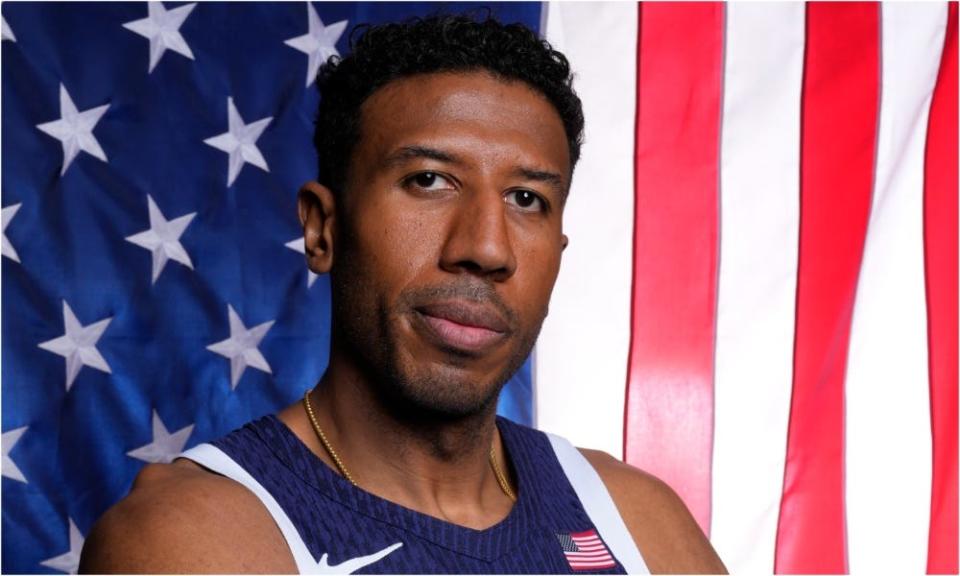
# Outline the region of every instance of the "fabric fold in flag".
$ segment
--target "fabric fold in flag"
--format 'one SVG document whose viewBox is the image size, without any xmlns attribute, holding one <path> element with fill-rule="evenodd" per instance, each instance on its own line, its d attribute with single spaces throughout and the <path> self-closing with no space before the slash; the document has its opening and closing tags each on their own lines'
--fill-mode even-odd
<svg viewBox="0 0 960 576">
<path fill-rule="evenodd" d="M 800 231 L 790 420 L 786 448 L 783 493 L 780 500 L 775 567 L 778 573 L 844 573 L 847 568 L 843 483 L 844 461 L 844 384 L 850 327 L 870 208 L 879 95 L 879 8 L 869 3 L 832 4 L 812 3 L 806 5 L 806 44 L 802 108 L 800 194 Z"/>
<path fill-rule="evenodd" d="M 720 158 L 720 245 L 717 305 L 717 333 L 715 346 L 714 423 L 711 532 L 714 546 L 725 562 L 747 572 L 769 572 L 775 553 L 777 509 L 770 506 L 781 494 L 791 393 L 799 223 L 801 97 L 804 49 L 804 5 L 799 3 L 732 3 L 727 4 L 723 110 Z M 763 410 L 744 410 L 744 406 L 765 406 Z"/>
<path fill-rule="evenodd" d="M 720 3 L 666 3 L 641 4 L 639 18 L 635 163 L 635 190 L 632 325 L 627 387 L 624 438 L 625 461 L 659 476 L 679 493 L 704 531 L 710 530 L 714 355 L 719 209 L 718 191 L 724 8 Z"/>
<path fill-rule="evenodd" d="M 948 5 L 948 18 L 943 54 L 929 118 L 924 173 L 924 230 L 926 285 L 930 368 L 930 396 L 933 458 L 927 574 L 958 573 L 958 389 L 958 115 L 958 71 L 957 46 L 958 4 L 954 2 Z"/>
</svg>

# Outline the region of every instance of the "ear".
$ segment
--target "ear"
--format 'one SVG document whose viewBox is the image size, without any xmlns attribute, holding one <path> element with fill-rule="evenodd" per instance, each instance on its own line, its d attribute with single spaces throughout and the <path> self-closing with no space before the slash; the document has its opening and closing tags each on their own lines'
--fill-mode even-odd
<svg viewBox="0 0 960 576">
<path fill-rule="evenodd" d="M 298 209 L 299 217 L 304 233 L 305 253 L 308 266 L 314 273 L 321 274 L 329 272 L 333 263 L 333 241 L 335 229 L 335 198 L 332 192 L 326 187 L 314 181 L 303 184 L 298 193 Z"/>
<path fill-rule="evenodd" d="M 569 243 L 569 239 L 568 239 L 567 235 L 563 234 L 562 236 L 561 243 L 561 251 L 564 251 L 567 247 Z"/>
</svg>

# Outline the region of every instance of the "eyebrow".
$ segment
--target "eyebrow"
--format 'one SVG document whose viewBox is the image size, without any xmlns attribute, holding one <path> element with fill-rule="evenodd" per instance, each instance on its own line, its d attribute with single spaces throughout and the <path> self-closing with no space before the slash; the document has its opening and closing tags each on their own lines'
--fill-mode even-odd
<svg viewBox="0 0 960 576">
<path fill-rule="evenodd" d="M 389 166 L 399 164 L 414 159 L 425 158 L 453 164 L 463 164 L 464 162 L 456 156 L 443 151 L 423 146 L 415 145 L 401 147 L 393 152 L 385 158 L 384 163 Z"/>
<path fill-rule="evenodd" d="M 514 169 L 514 174 L 527 180 L 546 183 L 554 187 L 561 192 L 565 192 L 566 188 L 563 179 L 560 174 L 552 172 L 521 167 Z"/>
</svg>

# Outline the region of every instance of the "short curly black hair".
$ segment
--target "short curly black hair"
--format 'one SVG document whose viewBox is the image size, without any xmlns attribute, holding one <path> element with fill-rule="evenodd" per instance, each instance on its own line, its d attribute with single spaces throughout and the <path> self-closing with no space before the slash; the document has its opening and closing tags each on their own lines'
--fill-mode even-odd
<svg viewBox="0 0 960 576">
<path fill-rule="evenodd" d="M 483 20 L 473 15 L 438 14 L 397 23 L 357 26 L 351 34 L 349 54 L 342 58 L 333 56 L 321 67 L 317 77 L 317 85 L 321 95 L 313 141 L 318 155 L 319 182 L 336 192 L 345 187 L 351 157 L 359 135 L 361 106 L 376 90 L 396 79 L 424 73 L 485 71 L 500 79 L 522 81 L 542 94 L 556 109 L 563 123 L 568 143 L 572 171 L 580 155 L 584 123 L 581 101 L 571 86 L 573 78 L 567 58 L 523 24 L 501 24 L 487 13 Z"/>
</svg>

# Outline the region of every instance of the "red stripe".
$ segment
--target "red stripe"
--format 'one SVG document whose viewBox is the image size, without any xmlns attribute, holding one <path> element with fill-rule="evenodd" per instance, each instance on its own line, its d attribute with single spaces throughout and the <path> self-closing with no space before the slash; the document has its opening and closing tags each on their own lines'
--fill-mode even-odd
<svg viewBox="0 0 960 576">
<path fill-rule="evenodd" d="M 933 471 L 927 572 L 932 573 L 958 573 L 958 567 L 958 296 L 958 117 L 957 2 L 950 2 L 943 56 L 931 107 L 926 149 L 924 205 L 925 262 L 928 318 L 931 421 L 933 440 Z"/>
<path fill-rule="evenodd" d="M 775 573 L 847 573 L 844 497 L 844 381 L 851 322 L 870 209 L 879 99 L 879 9 L 875 3 L 807 3 L 801 137 L 801 205 L 793 385 L 784 482 L 777 537 Z"/>
<path fill-rule="evenodd" d="M 610 563 L 598 564 L 593 564 L 571 563 L 570 565 L 572 569 L 577 570 L 583 570 L 601 568 L 606 568 L 615 566 L 615 562 L 608 562 Z"/>
<path fill-rule="evenodd" d="M 659 476 L 680 494 L 704 531 L 709 531 L 712 449 L 714 348 L 718 245 L 718 184 L 724 9 L 722 3 L 643 3 L 639 9 L 639 28 L 635 165 L 635 214 L 631 342 L 625 413 L 624 460 Z"/>
</svg>

